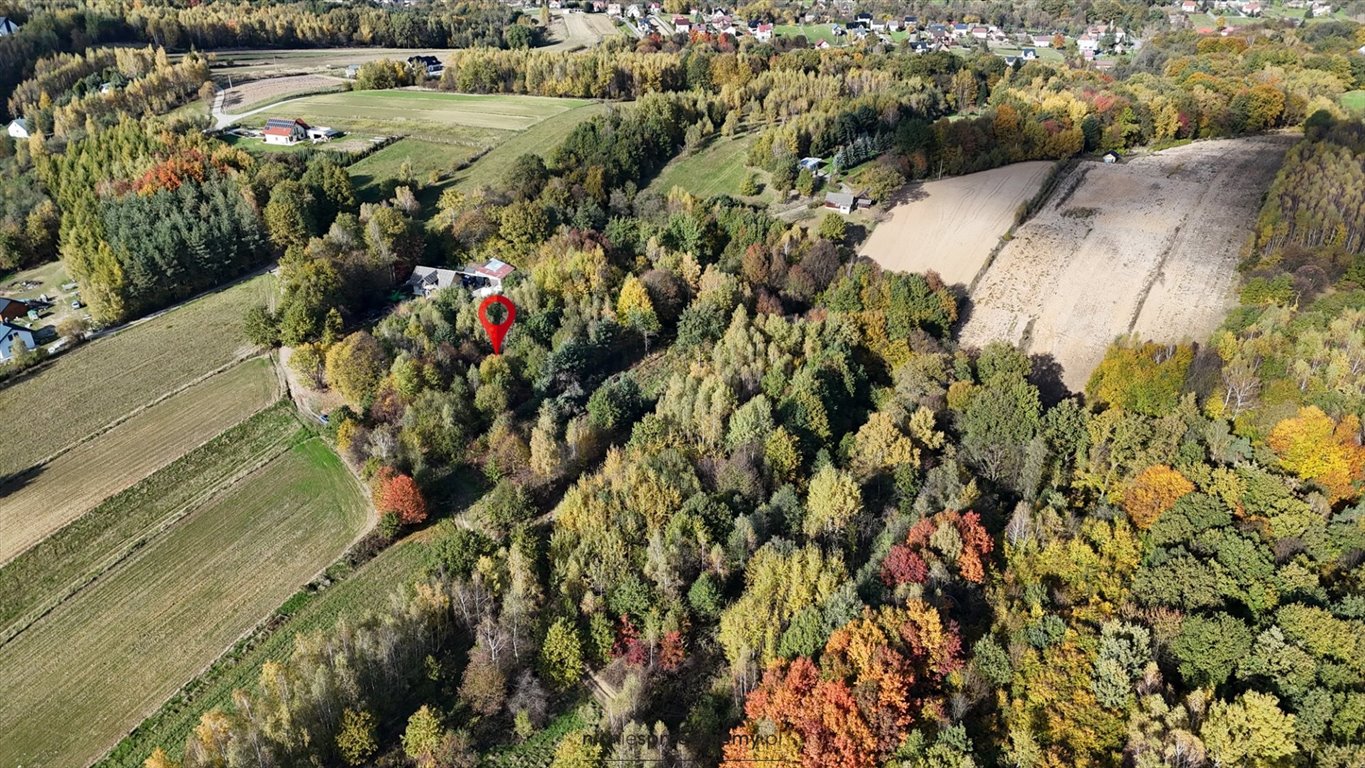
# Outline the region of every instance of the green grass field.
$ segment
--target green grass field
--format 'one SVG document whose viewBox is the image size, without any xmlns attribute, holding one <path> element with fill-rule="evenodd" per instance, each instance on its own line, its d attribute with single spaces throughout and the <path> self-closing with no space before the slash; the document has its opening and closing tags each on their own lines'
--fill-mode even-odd
<svg viewBox="0 0 1365 768">
<path fill-rule="evenodd" d="M 390 183 L 399 178 L 404 161 L 409 164 L 414 180 L 419 184 L 426 184 L 433 171 L 443 177 L 447 177 L 454 173 L 457 166 L 470 160 L 477 152 L 475 148 L 436 143 L 414 138 L 404 138 L 366 157 L 349 167 L 349 172 L 360 200 L 367 202 L 378 202 L 389 194 Z"/>
<path fill-rule="evenodd" d="M 524 131 L 549 118 L 588 103 L 584 100 L 508 95 L 477 95 L 401 89 L 373 91 L 356 91 L 316 95 L 271 108 L 246 120 L 247 125 L 262 125 L 268 117 L 301 118 L 313 124 L 331 127 L 348 133 L 381 136 L 403 135 L 436 142 L 480 148 L 495 146 L 515 133 Z"/>
<path fill-rule="evenodd" d="M 317 572 L 333 561 L 365 526 L 366 504 L 356 480 L 325 444 L 314 438 L 298 445 L 207 502 L 104 577 L 0 649 L 0 752 L 7 764 L 33 768 L 84 765 L 96 759 Z"/>
<path fill-rule="evenodd" d="M 508 139 L 491 150 L 477 161 L 468 169 L 455 175 L 453 183 L 459 188 L 469 190 L 500 183 L 517 158 L 526 153 L 534 153 L 545 157 L 567 137 L 574 127 L 593 116 L 605 111 L 606 107 L 601 104 L 579 101 L 579 106 L 551 117 L 529 129 Z"/>
<path fill-rule="evenodd" d="M 132 550 L 189 511 L 213 492 L 283 452 L 303 436 L 291 404 L 284 401 L 251 417 L 110 498 L 0 568 L 0 644 L 115 565 Z M 218 379 L 232 375 L 230 371 L 186 391 L 193 393 Z M 233 370 L 247 372 L 261 359 Z M 267 364 L 266 376 L 274 377 Z"/>
<path fill-rule="evenodd" d="M 434 529 L 427 529 L 393 545 L 335 585 L 322 592 L 297 594 L 276 616 L 289 616 L 280 627 L 261 638 L 248 638 L 135 729 L 111 754 L 97 764 L 98 768 L 142 768 L 144 759 L 159 745 L 177 759 L 182 755 L 186 739 L 204 712 L 216 707 L 230 708 L 233 689 L 255 689 L 262 665 L 268 661 L 284 661 L 292 654 L 295 638 L 305 634 L 330 630 L 341 616 L 353 621 L 384 607 L 389 595 L 412 581 L 424 570 L 426 541 Z"/>
<path fill-rule="evenodd" d="M 245 307 L 268 300 L 274 293 L 274 278 L 264 274 L 179 307 L 106 338 L 98 339 L 55 359 L 42 370 L 4 388 L 0 403 L 0 423 L 6 424 L 5 450 L 0 453 L 0 478 L 20 472 L 133 412 L 252 351 L 242 328 Z"/>
<path fill-rule="evenodd" d="M 1365 114 L 1365 90 L 1354 90 L 1342 94 L 1340 100 L 1343 107 L 1347 110 L 1356 114 Z"/>
<path fill-rule="evenodd" d="M 681 187 L 693 195 L 703 199 L 714 195 L 725 194 L 738 197 L 740 186 L 746 176 L 756 172 L 761 181 L 767 179 L 767 174 L 745 167 L 746 154 L 755 137 L 751 135 L 731 138 L 718 137 L 708 146 L 694 154 L 680 156 L 668 164 L 650 184 L 649 190 L 665 195 L 675 187 Z M 761 198 L 770 197 L 765 185 Z"/>
</svg>

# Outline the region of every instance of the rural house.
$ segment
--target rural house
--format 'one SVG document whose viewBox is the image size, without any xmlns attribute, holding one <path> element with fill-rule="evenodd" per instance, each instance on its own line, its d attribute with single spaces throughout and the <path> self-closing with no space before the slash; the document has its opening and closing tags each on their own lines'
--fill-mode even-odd
<svg viewBox="0 0 1365 768">
<path fill-rule="evenodd" d="M 502 292 L 502 281 L 516 269 L 512 266 L 495 258 L 481 265 L 470 264 L 458 269 L 450 269 L 422 266 L 416 266 L 406 284 L 415 296 L 428 297 L 441 290 L 457 284 L 470 291 L 476 298 Z"/>
<path fill-rule="evenodd" d="M 15 34 L 19 31 L 20 25 L 7 17 L 0 17 L 0 37 L 4 37 Z"/>
<path fill-rule="evenodd" d="M 6 321 L 25 316 L 30 310 L 29 305 L 22 301 L 5 298 L 0 298 L 0 322 Z"/>
<path fill-rule="evenodd" d="M 7 133 L 11 138 L 18 139 L 27 139 L 30 135 L 27 122 L 24 118 L 16 118 L 9 123 L 7 127 Z"/>
<path fill-rule="evenodd" d="M 407 63 L 412 70 L 422 73 L 429 77 L 433 77 L 441 75 L 444 71 L 444 67 L 440 60 L 435 56 L 429 55 L 415 55 L 407 59 Z"/>
<path fill-rule="evenodd" d="M 851 214 L 856 207 L 857 201 L 854 195 L 850 193 L 838 192 L 827 192 L 824 207 L 836 210 L 845 215 Z"/>
<path fill-rule="evenodd" d="M 264 143 L 279 145 L 293 145 L 308 139 L 308 132 L 309 126 L 301 119 L 290 120 L 286 119 L 272 118 L 267 120 L 263 133 Z"/>
<path fill-rule="evenodd" d="M 0 323 L 0 361 L 7 361 L 13 358 L 15 342 L 23 344 L 25 349 L 30 350 L 35 349 L 35 340 L 33 335 L 29 330 L 6 323 Z"/>
</svg>

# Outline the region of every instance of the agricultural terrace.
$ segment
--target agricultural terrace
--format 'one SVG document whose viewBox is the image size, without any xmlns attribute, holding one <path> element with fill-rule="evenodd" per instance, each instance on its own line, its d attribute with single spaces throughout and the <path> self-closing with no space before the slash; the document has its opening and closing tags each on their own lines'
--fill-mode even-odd
<svg viewBox="0 0 1365 768">
<path fill-rule="evenodd" d="M 279 395 L 276 375 L 268 359 L 257 358 L 191 386 L 135 414 L 123 422 L 12 481 L 0 497 L 0 563 L 4 563 L 116 493 L 128 487 L 273 402 Z"/>
<path fill-rule="evenodd" d="M 244 307 L 271 300 L 275 278 L 263 274 L 175 308 L 60 356 L 37 372 L 5 387 L 0 402 L 0 423 L 6 424 L 6 450 L 0 454 L 0 477 L 9 476 L 29 468 L 207 374 L 255 351 L 243 332 Z"/>
<path fill-rule="evenodd" d="M 101 503 L 93 509 L 0 567 L 0 645 L 104 572 L 112 568 L 136 548 L 169 527 L 210 496 L 259 468 L 304 438 L 290 402 L 282 399 L 273 407 L 260 412 Z"/>
<path fill-rule="evenodd" d="M 85 765 L 95 760 L 280 603 L 340 554 L 366 525 L 366 504 L 356 480 L 323 442 L 311 438 L 196 508 L 187 518 L 0 649 L 0 743 L 0 753 L 8 762 L 32 767 Z"/>
<path fill-rule="evenodd" d="M 694 153 L 683 154 L 668 164 L 650 184 L 649 190 L 665 195 L 675 187 L 680 187 L 700 199 L 722 194 L 740 198 L 740 187 L 747 176 L 755 175 L 762 180 L 768 179 L 769 173 L 746 167 L 746 156 L 754 137 L 750 135 L 730 138 L 718 137 L 709 145 Z"/>
<path fill-rule="evenodd" d="M 481 148 L 496 146 L 514 134 L 524 131 L 549 118 L 589 103 L 585 100 L 511 95 L 469 95 L 410 89 L 354 91 L 305 97 L 260 112 L 245 122 L 251 125 L 263 125 L 267 118 L 301 118 L 311 124 L 324 125 L 348 133 L 381 136 L 402 135 L 439 143 Z"/>
<path fill-rule="evenodd" d="M 878 224 L 862 248 L 861 255 L 870 257 L 886 269 L 919 273 L 935 270 L 949 284 L 971 285 L 986 264 L 989 256 L 1013 223 L 1018 207 L 1035 194 L 1052 163 L 1039 161 L 1019 163 L 978 173 L 909 185 L 899 193 L 902 201 L 891 208 L 888 220 Z"/>
<path fill-rule="evenodd" d="M 1074 391 L 1081 390 L 1113 340 L 1130 333 L 1162 343 L 1207 338 L 1236 304 L 1237 265 L 1252 231 L 1265 193 L 1295 136 L 1280 134 L 1194 143 L 1112 164 L 1085 161 L 1058 181 L 1050 198 L 1033 218 L 1019 228 L 986 269 L 970 294 L 971 310 L 960 337 L 964 345 L 978 347 L 997 339 L 1016 344 L 1031 354 L 1050 354 L 1062 368 L 1064 382 Z"/>
</svg>

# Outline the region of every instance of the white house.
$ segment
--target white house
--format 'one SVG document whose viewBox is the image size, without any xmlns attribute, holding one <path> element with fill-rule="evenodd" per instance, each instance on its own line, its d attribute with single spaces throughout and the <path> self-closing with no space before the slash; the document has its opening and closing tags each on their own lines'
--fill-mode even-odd
<svg viewBox="0 0 1365 768">
<path fill-rule="evenodd" d="M 7 361 L 12 358 L 16 341 L 22 343 L 27 350 L 31 351 L 36 348 L 35 340 L 32 333 L 26 329 L 6 323 L 0 323 L 0 361 Z"/>
<path fill-rule="evenodd" d="M 4 17 L 0 17 L 0 37 L 16 34 L 20 28 L 20 25 L 11 19 Z"/>
<path fill-rule="evenodd" d="M 1077 38 L 1077 45 L 1079 50 L 1083 53 L 1089 52 L 1093 54 L 1098 51 L 1100 42 L 1099 38 L 1087 33 Z"/>
<path fill-rule="evenodd" d="M 618 17 L 622 15 L 622 7 L 620 3 L 607 3 L 607 15 Z"/>
<path fill-rule="evenodd" d="M 11 121 L 7 127 L 7 133 L 11 138 L 18 139 L 26 139 L 30 137 L 30 133 L 27 122 L 24 118 L 18 118 Z"/>
<path fill-rule="evenodd" d="M 293 120 L 272 118 L 267 120 L 263 133 L 264 143 L 279 145 L 293 145 L 309 139 L 308 131 L 309 127 L 302 119 Z"/>
<path fill-rule="evenodd" d="M 773 35 L 774 25 L 770 23 L 760 23 L 755 29 L 753 36 L 758 42 L 765 42 L 771 40 Z"/>
<path fill-rule="evenodd" d="M 456 269 L 448 269 L 423 266 L 416 267 L 406 284 L 415 296 L 429 297 L 438 291 L 458 284 L 468 290 L 476 297 L 481 297 L 502 292 L 503 280 L 515 270 L 513 266 L 497 259 L 492 259 L 481 265 L 472 264 Z"/>
<path fill-rule="evenodd" d="M 840 192 L 827 192 L 824 207 L 836 210 L 843 214 L 848 215 L 856 208 L 856 199 L 853 194 Z"/>
</svg>

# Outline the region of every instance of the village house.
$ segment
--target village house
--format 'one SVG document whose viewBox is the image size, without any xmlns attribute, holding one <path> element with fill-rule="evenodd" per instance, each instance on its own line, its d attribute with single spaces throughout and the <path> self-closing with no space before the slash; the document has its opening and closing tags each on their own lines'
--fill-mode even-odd
<svg viewBox="0 0 1365 768">
<path fill-rule="evenodd" d="M 1099 38 L 1088 33 L 1077 38 L 1077 47 L 1083 54 L 1087 53 L 1094 54 L 1099 50 L 1100 44 Z"/>
<path fill-rule="evenodd" d="M 415 71 L 424 73 L 427 77 L 434 77 L 442 74 L 444 69 L 442 62 L 436 56 L 428 55 L 414 55 L 407 59 L 408 66 Z"/>
<path fill-rule="evenodd" d="M 262 133 L 265 144 L 290 146 L 299 143 L 308 139 L 308 125 L 301 119 L 290 119 L 269 118 Z"/>
<path fill-rule="evenodd" d="M 7 321 L 26 316 L 29 312 L 31 308 L 27 303 L 19 300 L 4 298 L 0 298 L 0 322 Z"/>
<path fill-rule="evenodd" d="M 690 19 L 684 16 L 676 15 L 671 19 L 676 32 L 685 34 L 690 33 L 692 25 Z"/>
<path fill-rule="evenodd" d="M 406 284 L 415 296 L 430 297 L 438 291 L 458 284 L 478 298 L 502 292 L 504 279 L 515 271 L 515 267 L 497 259 L 492 259 L 482 264 L 471 264 L 455 269 L 450 269 L 422 266 L 416 266 Z"/>
<path fill-rule="evenodd" d="M 606 7 L 606 11 L 608 15 L 618 17 L 622 15 L 622 7 L 620 3 L 608 3 Z"/>
<path fill-rule="evenodd" d="M 1052 45 L 1052 36 L 1048 35 L 1031 35 L 1030 37 L 1033 47 L 1038 48 L 1050 48 Z"/>
<path fill-rule="evenodd" d="M 30 137 L 30 133 L 27 121 L 23 118 L 16 118 L 9 123 L 7 127 L 7 132 L 8 136 L 14 139 L 26 139 Z"/>
<path fill-rule="evenodd" d="M 762 42 L 766 42 L 772 39 L 774 27 L 773 23 L 760 23 L 754 28 L 753 35 L 756 41 Z"/>
<path fill-rule="evenodd" d="M 1192 14 L 1198 11 L 1198 6 L 1195 0 L 1183 0 L 1180 6 L 1181 13 Z"/>
<path fill-rule="evenodd" d="M 7 323 L 0 323 L 0 361 L 7 361 L 13 358 L 16 343 L 21 343 L 26 350 L 33 351 L 36 346 L 33 334 L 27 329 Z"/>
<path fill-rule="evenodd" d="M 1023 48 L 1021 51 L 1021 58 L 1025 61 L 1033 61 L 1038 58 L 1036 49 L 1032 48 Z"/>
<path fill-rule="evenodd" d="M 836 192 L 827 192 L 824 205 L 825 208 L 836 210 L 842 214 L 847 215 L 851 213 L 855 210 L 857 203 L 856 197 L 852 193 Z"/>
<path fill-rule="evenodd" d="M 978 25 L 971 28 L 970 35 L 974 38 L 980 40 L 986 40 L 989 35 L 990 29 L 985 26 Z"/>
<path fill-rule="evenodd" d="M 20 25 L 7 17 L 0 17 L 0 37 L 6 37 L 17 33 L 20 29 Z"/>
</svg>

